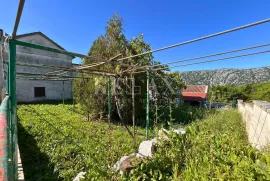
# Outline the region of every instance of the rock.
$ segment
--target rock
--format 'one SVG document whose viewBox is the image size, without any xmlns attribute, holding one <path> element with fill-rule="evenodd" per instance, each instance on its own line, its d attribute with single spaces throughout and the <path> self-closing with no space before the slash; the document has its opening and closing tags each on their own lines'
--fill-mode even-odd
<svg viewBox="0 0 270 181">
<path fill-rule="evenodd" d="M 136 155 L 134 154 L 130 154 L 132 155 L 126 156 L 121 157 L 121 158 L 115 165 L 114 163 L 113 169 L 116 171 L 120 170 L 120 174 L 122 174 L 127 171 L 128 171 L 128 172 L 134 168 L 136 167 L 133 164 L 134 160 L 136 157 Z"/>
<path fill-rule="evenodd" d="M 157 144 L 158 142 L 157 138 L 156 137 L 151 140 L 151 141 L 153 144 Z"/>
<path fill-rule="evenodd" d="M 158 138 L 164 140 L 169 140 L 168 134 L 172 131 L 167 130 L 163 128 L 164 129 L 159 130 L 158 133 Z M 178 129 L 173 130 L 173 132 L 175 132 L 177 134 L 185 134 L 185 129 L 181 128 Z"/>
<path fill-rule="evenodd" d="M 85 172 L 81 172 L 72 180 L 75 181 L 80 181 L 80 178 L 84 178 L 82 179 L 86 178 L 83 176 L 87 173 Z"/>
<path fill-rule="evenodd" d="M 169 140 L 169 139 L 168 135 L 169 131 L 163 128 L 164 129 L 159 130 L 158 133 L 158 138 L 162 140 Z"/>
<path fill-rule="evenodd" d="M 162 129 L 158 131 L 158 138 L 156 138 L 156 137 L 151 140 L 144 141 L 140 143 L 138 151 L 138 153 L 129 155 L 130 156 L 123 156 L 118 162 L 114 164 L 113 169 L 113 170 L 117 171 L 120 170 L 120 174 L 122 174 L 125 172 L 130 172 L 134 167 L 135 169 L 135 163 L 136 158 L 144 158 L 148 157 L 152 158 L 155 152 L 155 148 L 154 144 L 158 144 L 159 143 L 159 139 L 168 140 L 169 140 L 168 134 L 171 132 L 165 129 Z M 172 131 L 176 133 L 177 134 L 185 134 L 185 129 L 181 128 L 177 129 Z"/>
<path fill-rule="evenodd" d="M 174 132 L 178 134 L 181 134 L 179 133 L 184 134 L 185 134 L 185 129 L 183 128 L 178 128 L 180 129 L 175 129 Z"/>
<path fill-rule="evenodd" d="M 135 155 L 136 154 L 131 154 L 133 155 L 128 156 L 126 159 L 121 162 L 120 167 L 120 174 L 123 174 L 125 172 L 129 172 L 134 168 L 135 168 L 134 162 L 136 158 Z"/>
<path fill-rule="evenodd" d="M 128 158 L 128 156 L 125 156 L 121 157 L 119 161 L 114 164 L 113 169 L 117 171 L 118 170 L 120 170 L 120 166 L 123 161 Z"/>
<path fill-rule="evenodd" d="M 231 108 L 231 106 L 230 105 L 227 105 L 226 104 L 225 109 L 230 110 Z"/>
<path fill-rule="evenodd" d="M 139 146 L 138 153 L 136 156 L 137 157 L 152 157 L 154 153 L 155 149 L 154 151 L 154 145 L 152 141 L 149 140 L 141 142 Z"/>
<path fill-rule="evenodd" d="M 140 153 L 136 153 L 136 158 L 141 158 L 146 157 Z"/>
</svg>

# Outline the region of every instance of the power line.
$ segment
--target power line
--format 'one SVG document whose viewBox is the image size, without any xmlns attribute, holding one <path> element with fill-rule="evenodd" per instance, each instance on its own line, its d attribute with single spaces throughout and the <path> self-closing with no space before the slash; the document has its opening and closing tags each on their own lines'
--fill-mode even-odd
<svg viewBox="0 0 270 181">
<path fill-rule="evenodd" d="M 162 64 L 158 64 L 150 66 L 144 66 L 140 68 L 136 68 L 129 70 L 122 71 L 122 73 L 129 71 L 133 71 L 138 69 L 147 68 L 151 68 L 155 67 L 164 66 L 171 64 L 173 64 L 181 62 L 185 62 L 189 61 L 194 60 L 205 58 L 216 56 L 222 55 L 230 53 L 240 52 L 241 51 L 248 50 L 256 48 L 264 47 L 265 46 L 269 46 L 270 44 L 260 44 L 262 45 L 258 45 L 245 48 L 237 49 L 224 52 L 221 52 L 213 54 L 207 55 L 196 57 L 180 60 L 169 62 L 165 64 L 166 63 Z"/>
<path fill-rule="evenodd" d="M 221 35 L 236 31 L 247 28 L 261 24 L 265 23 L 270 22 L 270 18 L 267 19 L 259 21 L 249 24 L 242 26 L 227 30 L 213 34 L 206 36 L 205 36 L 191 40 L 187 41 L 172 45 L 161 48 L 154 50 L 149 51 L 135 55 L 130 56 L 119 59 L 118 60 L 118 61 L 136 57 L 152 53 L 168 49 L 187 44 L 195 42 L 206 39 Z"/>
<path fill-rule="evenodd" d="M 179 65 L 177 66 L 167 67 L 149 70 L 151 71 L 166 70 L 166 69 L 180 67 L 193 65 L 206 63 L 218 61 L 237 58 L 248 56 L 260 54 L 265 53 L 269 53 L 270 51 L 270 50 L 268 50 L 266 51 L 256 52 L 247 54 L 237 55 L 239 56 L 234 56 L 223 58 L 216 59 L 204 61 L 192 63 Z M 140 73 L 147 72 L 147 70 L 142 71 L 134 72 L 134 74 Z"/>
</svg>

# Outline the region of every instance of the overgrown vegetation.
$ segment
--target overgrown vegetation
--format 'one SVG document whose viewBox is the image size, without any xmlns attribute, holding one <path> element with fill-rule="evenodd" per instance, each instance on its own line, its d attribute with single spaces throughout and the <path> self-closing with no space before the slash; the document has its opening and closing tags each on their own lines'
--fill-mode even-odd
<svg viewBox="0 0 270 181">
<path fill-rule="evenodd" d="M 217 85 L 219 86 L 214 86 L 209 90 L 209 94 L 208 96 L 211 101 L 218 102 L 229 102 L 234 100 L 241 99 L 245 101 L 258 100 L 270 101 L 270 82 L 265 82 L 267 83 L 260 83 L 243 85 L 235 86 L 225 85 L 227 86 L 223 86 Z"/>
<path fill-rule="evenodd" d="M 86 71 L 103 71 L 104 75 L 111 73 L 118 74 L 114 78 L 97 75 L 90 75 L 83 71 L 79 73 L 82 78 L 73 80 L 73 91 L 77 104 L 75 109 L 70 105 L 52 105 L 40 104 L 19 105 L 18 113 L 19 125 L 19 143 L 26 180 L 71 180 L 80 172 L 86 172 L 86 180 L 201 180 L 270 180 L 270 159 L 268 155 L 259 152 L 248 145 L 244 124 L 239 113 L 233 110 L 220 112 L 212 110 L 177 105 L 175 99 L 180 97 L 179 90 L 185 86 L 179 73 L 168 73 L 167 70 L 150 71 L 150 114 L 152 131 L 163 126 L 172 129 L 176 125 L 186 127 L 186 134 L 182 135 L 170 134 L 171 139 L 161 141 L 157 146 L 157 151 L 152 159 L 138 160 L 136 168 L 130 173 L 122 176 L 112 171 L 112 167 L 122 156 L 137 152 L 138 145 L 144 138 L 144 129 L 136 127 L 137 131 L 135 138 L 129 126 L 135 119 L 131 119 L 133 110 L 136 112 L 136 125 L 145 127 L 145 112 L 146 72 L 134 75 L 126 73 L 132 68 L 126 66 L 120 66 L 116 64 L 102 64 L 97 67 L 92 67 Z M 151 50 L 150 45 L 145 42 L 142 34 L 128 41 L 123 32 L 123 20 L 116 14 L 108 22 L 105 33 L 96 39 L 90 49 L 88 55 L 102 58 L 106 60 L 119 55 L 116 59 L 145 52 Z M 231 86 L 215 86 L 210 90 L 209 97 L 211 101 L 228 102 L 238 99 L 248 100 L 257 99 L 270 101 L 270 82 L 235 87 Z M 118 62 L 130 65 L 144 66 L 155 65 L 164 68 L 160 63 L 154 60 L 152 54 L 148 54 Z M 110 126 L 105 118 L 107 113 L 108 105 L 107 95 L 109 78 L 111 82 L 112 121 Z M 133 79 L 137 88 L 135 99 L 132 100 L 131 87 Z M 83 59 L 83 65 L 97 63 L 88 59 Z"/>
<path fill-rule="evenodd" d="M 260 152 L 248 145 L 245 127 L 240 114 L 234 110 L 223 111 L 209 117 L 203 121 L 199 121 L 192 123 L 186 127 L 186 134 L 183 135 L 171 134 L 169 141 L 165 141 L 157 147 L 157 151 L 152 159 L 145 160 L 123 180 L 172 180 L 176 181 L 181 180 L 264 180 L 262 181 L 270 180 L 270 156 L 265 153 Z"/>
<path fill-rule="evenodd" d="M 184 104 L 180 105 L 174 100 L 173 99 L 174 102 L 163 104 L 152 102 L 150 108 L 151 106 L 150 115 L 151 121 L 151 125 L 153 128 L 155 122 L 156 123 L 161 124 L 164 126 L 168 126 L 168 123 L 176 124 L 181 125 L 186 125 L 192 122 L 197 120 L 201 120 L 205 118 L 211 114 L 213 114 L 217 111 L 214 109 L 207 109 L 204 107 L 197 107 L 189 106 Z"/>
<path fill-rule="evenodd" d="M 150 53 L 145 55 L 136 57 L 121 61 L 115 61 L 118 63 L 122 63 L 129 66 L 121 66 L 113 63 L 109 64 L 103 64 L 99 66 L 87 69 L 91 71 L 97 70 L 106 72 L 117 74 L 117 77 L 111 77 L 112 97 L 112 116 L 117 120 L 128 124 L 132 123 L 132 102 L 131 85 L 132 79 L 134 79 L 136 88 L 135 95 L 135 105 L 137 124 L 140 123 L 144 124 L 145 114 L 146 72 L 139 73 L 134 75 L 130 74 L 132 68 L 134 72 L 145 70 L 145 66 L 155 65 L 159 68 L 164 68 L 164 65 L 157 65 L 161 63 L 156 61 Z M 93 43 L 88 53 L 89 56 L 95 56 L 108 60 L 120 54 L 115 60 L 129 56 L 146 52 L 151 50 L 151 46 L 144 40 L 144 36 L 141 34 L 131 39 L 127 38 L 124 33 L 123 19 L 116 14 L 108 21 L 105 31 L 105 34 L 98 37 Z M 90 75 L 86 73 L 81 73 L 79 74 L 86 79 L 77 79 L 73 81 L 73 90 L 75 99 L 80 105 L 85 114 L 94 115 L 106 113 L 107 107 L 107 87 L 108 77 L 104 77 L 97 75 Z M 150 71 L 150 82 L 152 95 L 151 99 L 155 98 L 165 102 L 168 99 L 172 99 L 176 96 L 181 96 L 176 92 L 184 86 L 179 74 L 180 73 L 167 73 L 167 70 Z M 89 59 L 83 59 L 83 65 L 91 64 L 97 62 Z M 135 65 L 139 67 L 144 67 L 143 69 L 133 69 Z M 168 82 L 172 89 L 168 90 Z"/>
<path fill-rule="evenodd" d="M 182 135 L 170 134 L 170 141 L 163 141 L 157 145 L 157 151 L 152 159 L 147 159 L 142 162 L 140 161 L 137 166 L 132 172 L 121 177 L 116 173 L 109 172 L 109 167 L 123 156 L 128 155 L 134 152 L 132 139 L 121 125 L 111 125 L 111 131 L 109 131 L 109 125 L 101 120 L 88 122 L 86 117 L 78 113 L 72 112 L 72 105 L 20 105 L 18 110 L 19 122 L 19 144 L 26 180 L 70 180 L 75 177 L 78 172 L 87 171 L 86 180 L 176 180 L 266 180 L 270 180 L 270 156 L 263 152 L 259 152 L 248 144 L 245 130 L 245 126 L 240 114 L 236 110 L 209 112 L 194 108 L 181 108 L 184 112 L 179 114 L 188 116 L 184 120 L 193 120 L 194 122 L 188 121 L 186 126 L 186 134 Z M 145 129 L 137 128 L 137 134 L 136 138 L 137 142 L 135 149 L 137 150 L 139 144 L 144 138 Z M 198 118 L 207 118 L 200 122 Z"/>
<path fill-rule="evenodd" d="M 112 125 L 110 130 L 108 124 L 102 121 L 87 121 L 83 115 L 73 112 L 71 105 L 41 105 L 36 104 L 34 105 L 20 105 L 18 110 L 19 126 L 19 143 L 22 161 L 24 168 L 24 172 L 26 180 L 31 181 L 44 180 L 48 181 L 61 180 L 71 181 L 80 171 L 86 171 L 88 180 L 106 180 L 112 177 L 107 171 L 111 165 L 124 155 L 134 152 L 132 139 L 121 125 Z M 139 144 L 144 138 L 144 129 L 137 128 L 136 145 L 136 150 Z"/>
</svg>

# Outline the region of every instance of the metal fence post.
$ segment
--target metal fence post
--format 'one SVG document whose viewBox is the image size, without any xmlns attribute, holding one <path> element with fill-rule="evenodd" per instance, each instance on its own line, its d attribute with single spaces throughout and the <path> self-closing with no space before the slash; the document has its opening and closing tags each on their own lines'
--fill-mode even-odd
<svg viewBox="0 0 270 181">
<path fill-rule="evenodd" d="M 146 80 L 147 78 L 146 83 L 146 140 L 148 140 L 149 134 L 149 70 L 147 70 L 146 75 Z"/>
<path fill-rule="evenodd" d="M 10 148 L 11 150 L 10 161 L 11 159 L 11 166 L 10 170 L 11 176 L 11 180 L 16 180 L 17 176 L 17 163 L 16 165 L 17 159 L 17 110 L 16 91 L 16 44 L 11 41 L 10 40 L 9 45 L 10 52 L 9 59 L 8 74 L 9 78 L 9 82 L 8 89 L 10 98 L 9 107 L 10 115 L 9 119 L 10 133 L 10 139 L 12 147 Z"/>
</svg>

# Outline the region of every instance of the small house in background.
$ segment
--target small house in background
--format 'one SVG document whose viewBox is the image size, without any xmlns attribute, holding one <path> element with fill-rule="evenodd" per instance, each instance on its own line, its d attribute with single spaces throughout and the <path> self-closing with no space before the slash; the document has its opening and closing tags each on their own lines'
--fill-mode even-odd
<svg viewBox="0 0 270 181">
<path fill-rule="evenodd" d="M 189 85 L 184 89 L 182 89 L 181 94 L 182 94 L 182 98 L 185 104 L 193 105 L 197 105 L 199 106 L 203 105 L 206 101 L 207 100 L 208 86 L 206 85 Z"/>
<path fill-rule="evenodd" d="M 27 75 L 30 77 L 40 79 L 49 72 L 56 72 L 53 74 L 57 74 L 55 68 L 48 67 L 50 66 L 72 68 L 76 66 L 71 62 L 75 57 L 68 55 L 61 54 L 39 50 L 27 47 L 17 46 L 16 53 L 17 58 L 16 59 L 17 63 L 28 64 L 43 65 L 43 67 L 17 65 L 16 69 L 17 71 L 17 102 L 31 102 L 49 100 L 53 100 L 72 99 L 73 96 L 72 91 L 72 80 L 69 79 L 61 81 L 49 80 L 29 80 L 23 75 Z M 33 32 L 16 36 L 16 40 L 32 43 L 53 48 L 60 50 L 66 50 L 54 41 L 41 32 Z M 0 70 L 0 88 L 4 94 L 5 84 L 4 76 L 2 68 Z M 66 71 L 66 72 L 57 73 L 62 76 L 72 77 L 77 76 L 75 72 Z M 8 61 L 8 50 L 5 49 L 4 54 L 4 60 Z M 2 61 L 0 61 L 0 67 L 2 67 Z M 0 44 L 4 44 L 3 39 Z"/>
</svg>

